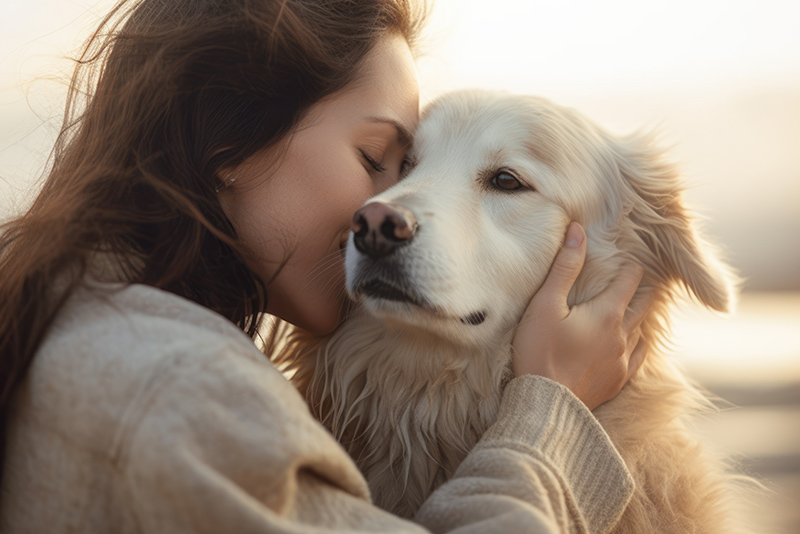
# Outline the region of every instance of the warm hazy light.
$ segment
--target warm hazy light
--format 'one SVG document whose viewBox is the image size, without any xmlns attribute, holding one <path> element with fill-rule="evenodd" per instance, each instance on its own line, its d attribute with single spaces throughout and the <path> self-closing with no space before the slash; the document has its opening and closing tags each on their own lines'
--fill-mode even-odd
<svg viewBox="0 0 800 534">
<path fill-rule="evenodd" d="M 800 532 L 800 411 L 795 393 L 782 397 L 774 395 L 800 385 L 800 36 L 800 1 L 774 0 L 516 0 L 433 0 L 434 8 L 424 55 L 418 63 L 423 101 L 449 90 L 475 86 L 537 94 L 580 110 L 611 132 L 628 133 L 644 125 L 659 124 L 689 182 L 688 199 L 705 219 L 706 232 L 727 251 L 729 260 L 747 281 L 738 313 L 726 318 L 691 306 L 674 321 L 675 358 L 700 382 L 732 391 L 767 389 L 771 399 L 700 422 L 699 428 L 724 449 L 755 459 L 753 472 L 768 478 L 775 493 L 757 503 L 760 531 Z M 62 57 L 73 53 L 112 4 L 112 0 L 4 0 L 0 20 L 0 221 L 32 200 L 34 178 L 40 173 L 59 128 L 65 90 L 64 80 L 72 65 Z"/>
<path fill-rule="evenodd" d="M 722 316 L 703 309 L 695 305 L 687 304 L 674 316 L 672 340 L 675 348 L 675 356 L 696 377 L 705 383 L 726 384 L 754 383 L 767 386 L 777 386 L 789 384 L 800 384 L 800 293 L 791 292 L 787 293 L 751 293 L 743 295 L 737 310 L 729 316 Z"/>
<path fill-rule="evenodd" d="M 800 48 L 800 3 L 781 0 L 675 0 L 667 2 L 572 0 L 436 0 L 419 70 L 424 100 L 445 91 L 466 87 L 496 88 L 542 95 L 579 109 L 613 132 L 626 133 L 646 125 L 660 125 L 689 178 L 689 199 L 708 220 L 706 226 L 748 281 L 747 289 L 800 289 L 800 247 L 787 245 L 785 236 L 800 235 Z M 112 4 L 112 0 L 11 0 L 5 3 L 0 27 L 0 218 L 30 202 L 32 180 L 41 170 L 57 131 L 70 62 L 63 57 L 72 54 Z"/>
<path fill-rule="evenodd" d="M 419 72 L 423 96 L 431 97 L 446 90 L 478 86 L 541 94 L 564 104 L 576 106 L 612 131 L 625 132 L 659 121 L 691 179 L 690 198 L 709 219 L 707 226 L 730 253 L 735 266 L 758 288 L 800 288 L 800 246 L 792 251 L 782 236 L 800 234 L 800 33 L 800 2 L 764 1 L 678 0 L 667 2 L 643 2 L 635 0 L 519 0 L 436 0 Z M 18 207 L 28 200 L 31 180 L 41 168 L 57 130 L 65 83 L 48 80 L 49 75 L 68 72 L 71 64 L 62 57 L 71 54 L 113 2 L 109 0 L 12 0 L 0 21 L 0 194 L 0 218 L 15 199 Z M 751 313 L 747 300 L 741 315 L 727 320 L 704 314 L 676 323 L 677 340 L 693 356 L 687 360 L 699 371 L 701 361 L 726 370 L 719 373 L 741 372 L 761 352 L 770 363 L 800 371 L 800 298 L 778 309 L 774 302 Z M 785 87 L 796 88 L 794 99 L 781 93 Z"/>
<path fill-rule="evenodd" d="M 527 1 L 436 0 L 432 36 L 432 56 L 441 59 L 439 81 L 447 85 L 479 85 L 519 91 L 561 91 L 594 94 L 598 92 L 697 88 L 703 85 L 758 83 L 762 80 L 800 80 L 800 3 L 781 0 L 750 1 L 678 0 L 667 2 L 568 0 Z"/>
</svg>

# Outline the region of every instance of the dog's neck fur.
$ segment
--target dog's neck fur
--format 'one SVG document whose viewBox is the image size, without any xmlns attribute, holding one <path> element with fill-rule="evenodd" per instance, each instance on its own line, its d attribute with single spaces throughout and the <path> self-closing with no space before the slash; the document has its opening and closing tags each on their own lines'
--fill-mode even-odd
<svg viewBox="0 0 800 534">
<path fill-rule="evenodd" d="M 511 334 L 486 349 L 460 347 L 422 332 L 392 327 L 363 312 L 356 312 L 319 351 L 314 380 L 309 391 L 311 404 L 324 424 L 340 439 L 359 465 L 372 488 L 386 488 L 385 495 L 378 489 L 373 496 L 377 504 L 394 507 L 401 499 L 409 504 L 407 509 L 399 512 L 409 515 L 422 503 L 432 489 L 448 479 L 461 461 L 496 417 L 504 384 L 511 377 L 509 367 Z M 397 479 L 407 480 L 404 491 L 397 495 L 395 489 Z M 380 483 L 383 478 L 394 483 Z"/>
</svg>

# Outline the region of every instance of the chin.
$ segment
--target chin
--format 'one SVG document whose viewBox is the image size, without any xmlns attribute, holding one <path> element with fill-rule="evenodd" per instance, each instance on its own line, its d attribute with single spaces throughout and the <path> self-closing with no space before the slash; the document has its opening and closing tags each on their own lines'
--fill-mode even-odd
<svg viewBox="0 0 800 534">
<path fill-rule="evenodd" d="M 295 326 L 316 337 L 322 337 L 333 333 L 346 315 L 343 310 L 347 309 L 348 300 L 343 289 L 344 282 L 342 273 L 341 280 L 326 279 L 323 288 L 308 286 L 304 289 L 295 289 L 302 284 L 296 282 L 291 285 L 287 284 L 280 285 L 276 283 L 273 287 L 273 291 L 268 294 L 268 302 L 267 313 Z M 324 287 L 330 288 L 335 287 L 336 291 L 329 289 L 324 292 Z"/>
<path fill-rule="evenodd" d="M 319 337 L 324 337 L 330 335 L 337 327 L 339 323 L 337 322 L 328 323 L 316 324 L 306 327 L 307 326 L 298 325 L 306 331 L 314 336 Z"/>
<path fill-rule="evenodd" d="M 336 302 L 326 302 L 324 305 L 315 307 L 314 309 L 301 314 L 297 321 L 289 321 L 314 336 L 321 337 L 326 336 L 334 332 L 341 323 L 345 314 L 342 313 L 343 305 Z"/>
</svg>

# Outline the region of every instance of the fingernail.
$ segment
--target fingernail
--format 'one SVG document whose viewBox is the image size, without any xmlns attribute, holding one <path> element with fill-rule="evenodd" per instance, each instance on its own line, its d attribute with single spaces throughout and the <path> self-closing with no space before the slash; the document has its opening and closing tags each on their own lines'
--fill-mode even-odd
<svg viewBox="0 0 800 534">
<path fill-rule="evenodd" d="M 566 247 L 573 248 L 578 248 L 582 244 L 584 237 L 583 232 L 580 232 L 579 225 L 575 223 L 571 223 L 568 229 L 565 242 Z"/>
</svg>

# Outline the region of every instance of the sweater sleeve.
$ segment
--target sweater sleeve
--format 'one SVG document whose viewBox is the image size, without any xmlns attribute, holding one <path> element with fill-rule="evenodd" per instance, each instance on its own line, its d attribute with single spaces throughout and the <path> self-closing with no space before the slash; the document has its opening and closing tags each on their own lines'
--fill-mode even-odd
<svg viewBox="0 0 800 534">
<path fill-rule="evenodd" d="M 630 495 L 630 478 L 612 446 L 589 411 L 566 390 L 543 379 L 515 379 L 506 391 L 499 419 L 463 463 L 453 479 L 434 493 L 420 511 L 416 523 L 393 516 L 371 504 L 366 483 L 349 457 L 328 432 L 312 418 L 299 394 L 269 363 L 229 352 L 191 361 L 173 376 L 161 378 L 138 403 L 128 435 L 123 436 L 118 462 L 129 512 L 140 532 L 203 533 L 235 532 L 242 533 L 427 532 L 529 532 L 540 533 L 602 531 L 614 523 Z M 548 407 L 534 408 L 543 401 Z"/>
<path fill-rule="evenodd" d="M 578 532 L 602 533 L 609 531 L 620 518 L 634 491 L 633 479 L 616 449 L 590 410 L 563 385 L 540 376 L 524 376 L 512 380 L 505 390 L 498 419 L 460 465 L 453 478 L 434 492 L 417 513 L 416 520 L 434 532 L 529 532 L 533 533 Z"/>
</svg>

